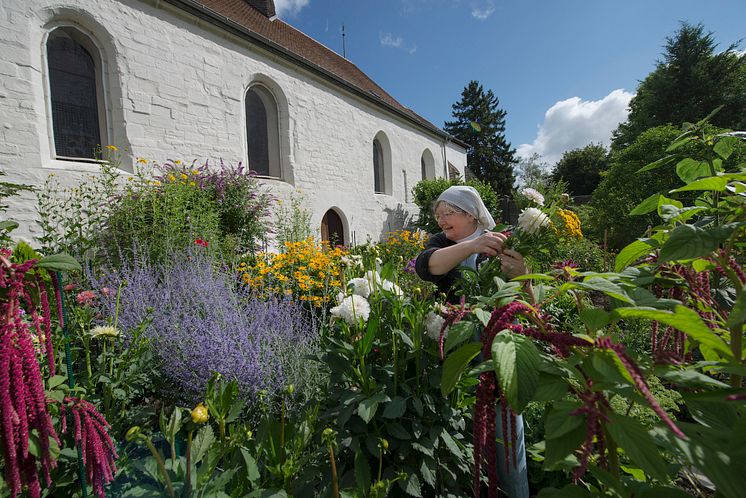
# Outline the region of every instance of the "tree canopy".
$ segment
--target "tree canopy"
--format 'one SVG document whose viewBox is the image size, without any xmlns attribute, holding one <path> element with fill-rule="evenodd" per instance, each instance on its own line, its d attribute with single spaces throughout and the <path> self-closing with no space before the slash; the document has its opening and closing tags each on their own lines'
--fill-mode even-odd
<svg viewBox="0 0 746 498">
<path fill-rule="evenodd" d="M 722 109 L 709 121 L 716 126 L 732 129 L 746 129 L 746 56 L 737 53 L 737 44 L 732 44 L 725 50 L 718 53 L 712 32 L 705 33 L 703 24 L 692 25 L 683 21 L 680 28 L 672 37 L 667 37 L 663 59 L 658 61 L 655 69 L 639 85 L 635 96 L 630 103 L 630 111 L 627 121 L 621 124 L 614 133 L 612 150 L 618 150 L 631 144 L 643 131 L 660 125 L 671 124 L 678 126 L 685 122 L 697 122 L 722 105 Z"/>
<path fill-rule="evenodd" d="M 609 165 L 609 153 L 602 144 L 590 144 L 585 147 L 566 151 L 552 171 L 552 180 L 556 182 L 564 179 L 568 184 L 568 192 L 573 195 L 591 195 L 601 181 L 601 172 L 607 170 Z"/>
<path fill-rule="evenodd" d="M 513 166 L 516 162 L 515 151 L 505 137 L 505 122 L 506 112 L 499 108 L 499 100 L 490 89 L 485 92 L 481 84 L 473 79 L 463 90 L 460 101 L 452 106 L 454 121 L 445 122 L 445 131 L 468 145 L 468 167 L 476 178 L 489 184 L 501 196 L 510 196 L 514 182 Z"/>
</svg>

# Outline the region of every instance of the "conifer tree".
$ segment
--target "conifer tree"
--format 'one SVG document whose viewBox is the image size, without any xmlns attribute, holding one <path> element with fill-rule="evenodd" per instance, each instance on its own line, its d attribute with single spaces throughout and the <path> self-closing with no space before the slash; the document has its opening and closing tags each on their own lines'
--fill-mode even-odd
<svg viewBox="0 0 746 498">
<path fill-rule="evenodd" d="M 444 130 L 469 145 L 467 155 L 469 168 L 476 178 L 489 184 L 501 196 L 509 196 L 513 188 L 514 180 L 513 166 L 516 162 L 515 151 L 505 137 L 505 122 L 506 112 L 498 107 L 499 100 L 490 89 L 485 92 L 479 81 L 472 80 L 463 90 L 460 101 L 452 106 L 454 121 L 446 121 Z"/>
</svg>

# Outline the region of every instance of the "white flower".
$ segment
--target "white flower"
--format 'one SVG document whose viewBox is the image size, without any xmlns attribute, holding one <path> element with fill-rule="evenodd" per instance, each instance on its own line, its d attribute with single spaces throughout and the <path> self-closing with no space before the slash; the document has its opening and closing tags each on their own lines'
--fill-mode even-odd
<svg viewBox="0 0 746 498">
<path fill-rule="evenodd" d="M 370 270 L 365 273 L 363 278 L 367 281 L 371 290 L 375 290 L 379 286 L 382 279 L 380 275 L 376 271 Z"/>
<path fill-rule="evenodd" d="M 341 318 L 346 322 L 351 325 L 357 324 L 359 319 L 363 319 L 363 322 L 367 322 L 370 314 L 370 306 L 367 300 L 361 296 L 357 295 L 351 295 L 343 299 L 338 306 L 331 309 L 330 313 L 334 316 Z"/>
<path fill-rule="evenodd" d="M 340 261 L 342 265 L 348 268 L 355 268 L 357 267 L 362 268 L 363 266 L 362 260 L 362 256 L 358 255 L 348 255 L 341 257 Z"/>
<path fill-rule="evenodd" d="M 399 286 L 392 282 L 384 279 L 380 283 L 380 288 L 384 290 L 388 291 L 392 293 L 398 297 L 403 297 L 403 292 Z"/>
<path fill-rule="evenodd" d="M 544 197 L 541 193 L 536 190 L 532 188 L 524 188 L 521 192 L 521 194 L 538 204 L 538 205 L 543 206 L 545 201 Z"/>
<path fill-rule="evenodd" d="M 365 278 L 352 278 L 348 283 L 348 287 L 352 287 L 352 294 L 360 296 L 364 298 L 368 298 L 371 292 L 371 289 L 368 280 Z"/>
<path fill-rule="evenodd" d="M 95 326 L 90 332 L 91 338 L 110 337 L 118 337 L 119 333 L 118 329 L 112 326 Z"/>
<path fill-rule="evenodd" d="M 438 341 L 440 336 L 440 332 L 445 320 L 441 315 L 431 311 L 425 316 L 424 321 L 425 325 L 427 334 L 432 340 Z M 445 334 L 446 336 L 448 331 L 446 328 Z"/>
<path fill-rule="evenodd" d="M 543 227 L 549 224 L 549 219 L 547 215 L 537 208 L 532 207 L 522 210 L 518 218 L 518 226 L 524 231 L 529 234 L 533 234 L 539 231 Z"/>
</svg>

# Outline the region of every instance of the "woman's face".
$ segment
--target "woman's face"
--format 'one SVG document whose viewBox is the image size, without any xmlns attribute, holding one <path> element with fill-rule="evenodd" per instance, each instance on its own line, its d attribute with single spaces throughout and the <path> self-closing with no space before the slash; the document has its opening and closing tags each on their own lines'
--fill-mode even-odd
<svg viewBox="0 0 746 498">
<path fill-rule="evenodd" d="M 469 236 L 476 230 L 477 224 L 476 220 L 470 215 L 453 207 L 445 202 L 440 202 L 435 210 L 435 219 L 441 229 L 448 239 L 455 241 L 462 239 Z"/>
</svg>

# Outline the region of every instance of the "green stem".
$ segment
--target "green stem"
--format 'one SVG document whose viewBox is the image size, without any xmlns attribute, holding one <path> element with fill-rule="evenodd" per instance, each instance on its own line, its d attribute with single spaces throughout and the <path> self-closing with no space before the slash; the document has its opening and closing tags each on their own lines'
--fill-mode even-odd
<svg viewBox="0 0 746 498">
<path fill-rule="evenodd" d="M 183 498 L 191 498 L 191 450 L 193 434 L 193 431 L 189 431 L 187 439 L 186 456 L 186 469 L 184 489 Z"/>
<path fill-rule="evenodd" d="M 330 458 L 332 477 L 332 484 L 333 498 L 340 498 L 338 478 L 334 452 L 332 444 L 329 444 L 328 446 L 330 454 Z"/>
<path fill-rule="evenodd" d="M 280 446 L 279 450 L 280 452 L 280 462 L 282 466 L 285 462 L 285 419 L 286 413 L 285 400 L 284 395 L 281 402 L 281 409 L 280 432 Z"/>
<path fill-rule="evenodd" d="M 168 494 L 171 498 L 175 498 L 175 495 L 171 480 L 165 467 L 163 459 L 158 451 L 153 444 L 151 440 L 147 437 L 143 437 L 146 444 L 150 450 L 157 463 L 159 469 L 164 478 Z"/>
<path fill-rule="evenodd" d="M 743 336 L 743 324 L 737 324 L 730 329 L 731 337 L 731 349 L 737 364 L 742 364 Z M 730 381 L 731 386 L 735 388 L 740 389 L 742 385 L 742 375 L 736 374 L 731 374 Z"/>
<path fill-rule="evenodd" d="M 392 337 L 393 359 L 393 371 L 394 375 L 393 384 L 393 393 L 395 397 L 397 393 L 398 381 L 398 377 L 397 346 L 397 340 L 396 333 L 392 331 Z"/>
<path fill-rule="evenodd" d="M 379 448 L 379 466 L 378 471 L 377 482 L 381 481 L 382 474 L 383 458 L 383 448 Z"/>
<path fill-rule="evenodd" d="M 616 441 L 612 438 L 605 426 L 603 429 L 606 442 L 606 446 L 608 453 L 608 458 L 609 470 L 612 475 L 618 479 L 620 475 L 620 464 L 617 449 L 617 445 Z"/>
</svg>

